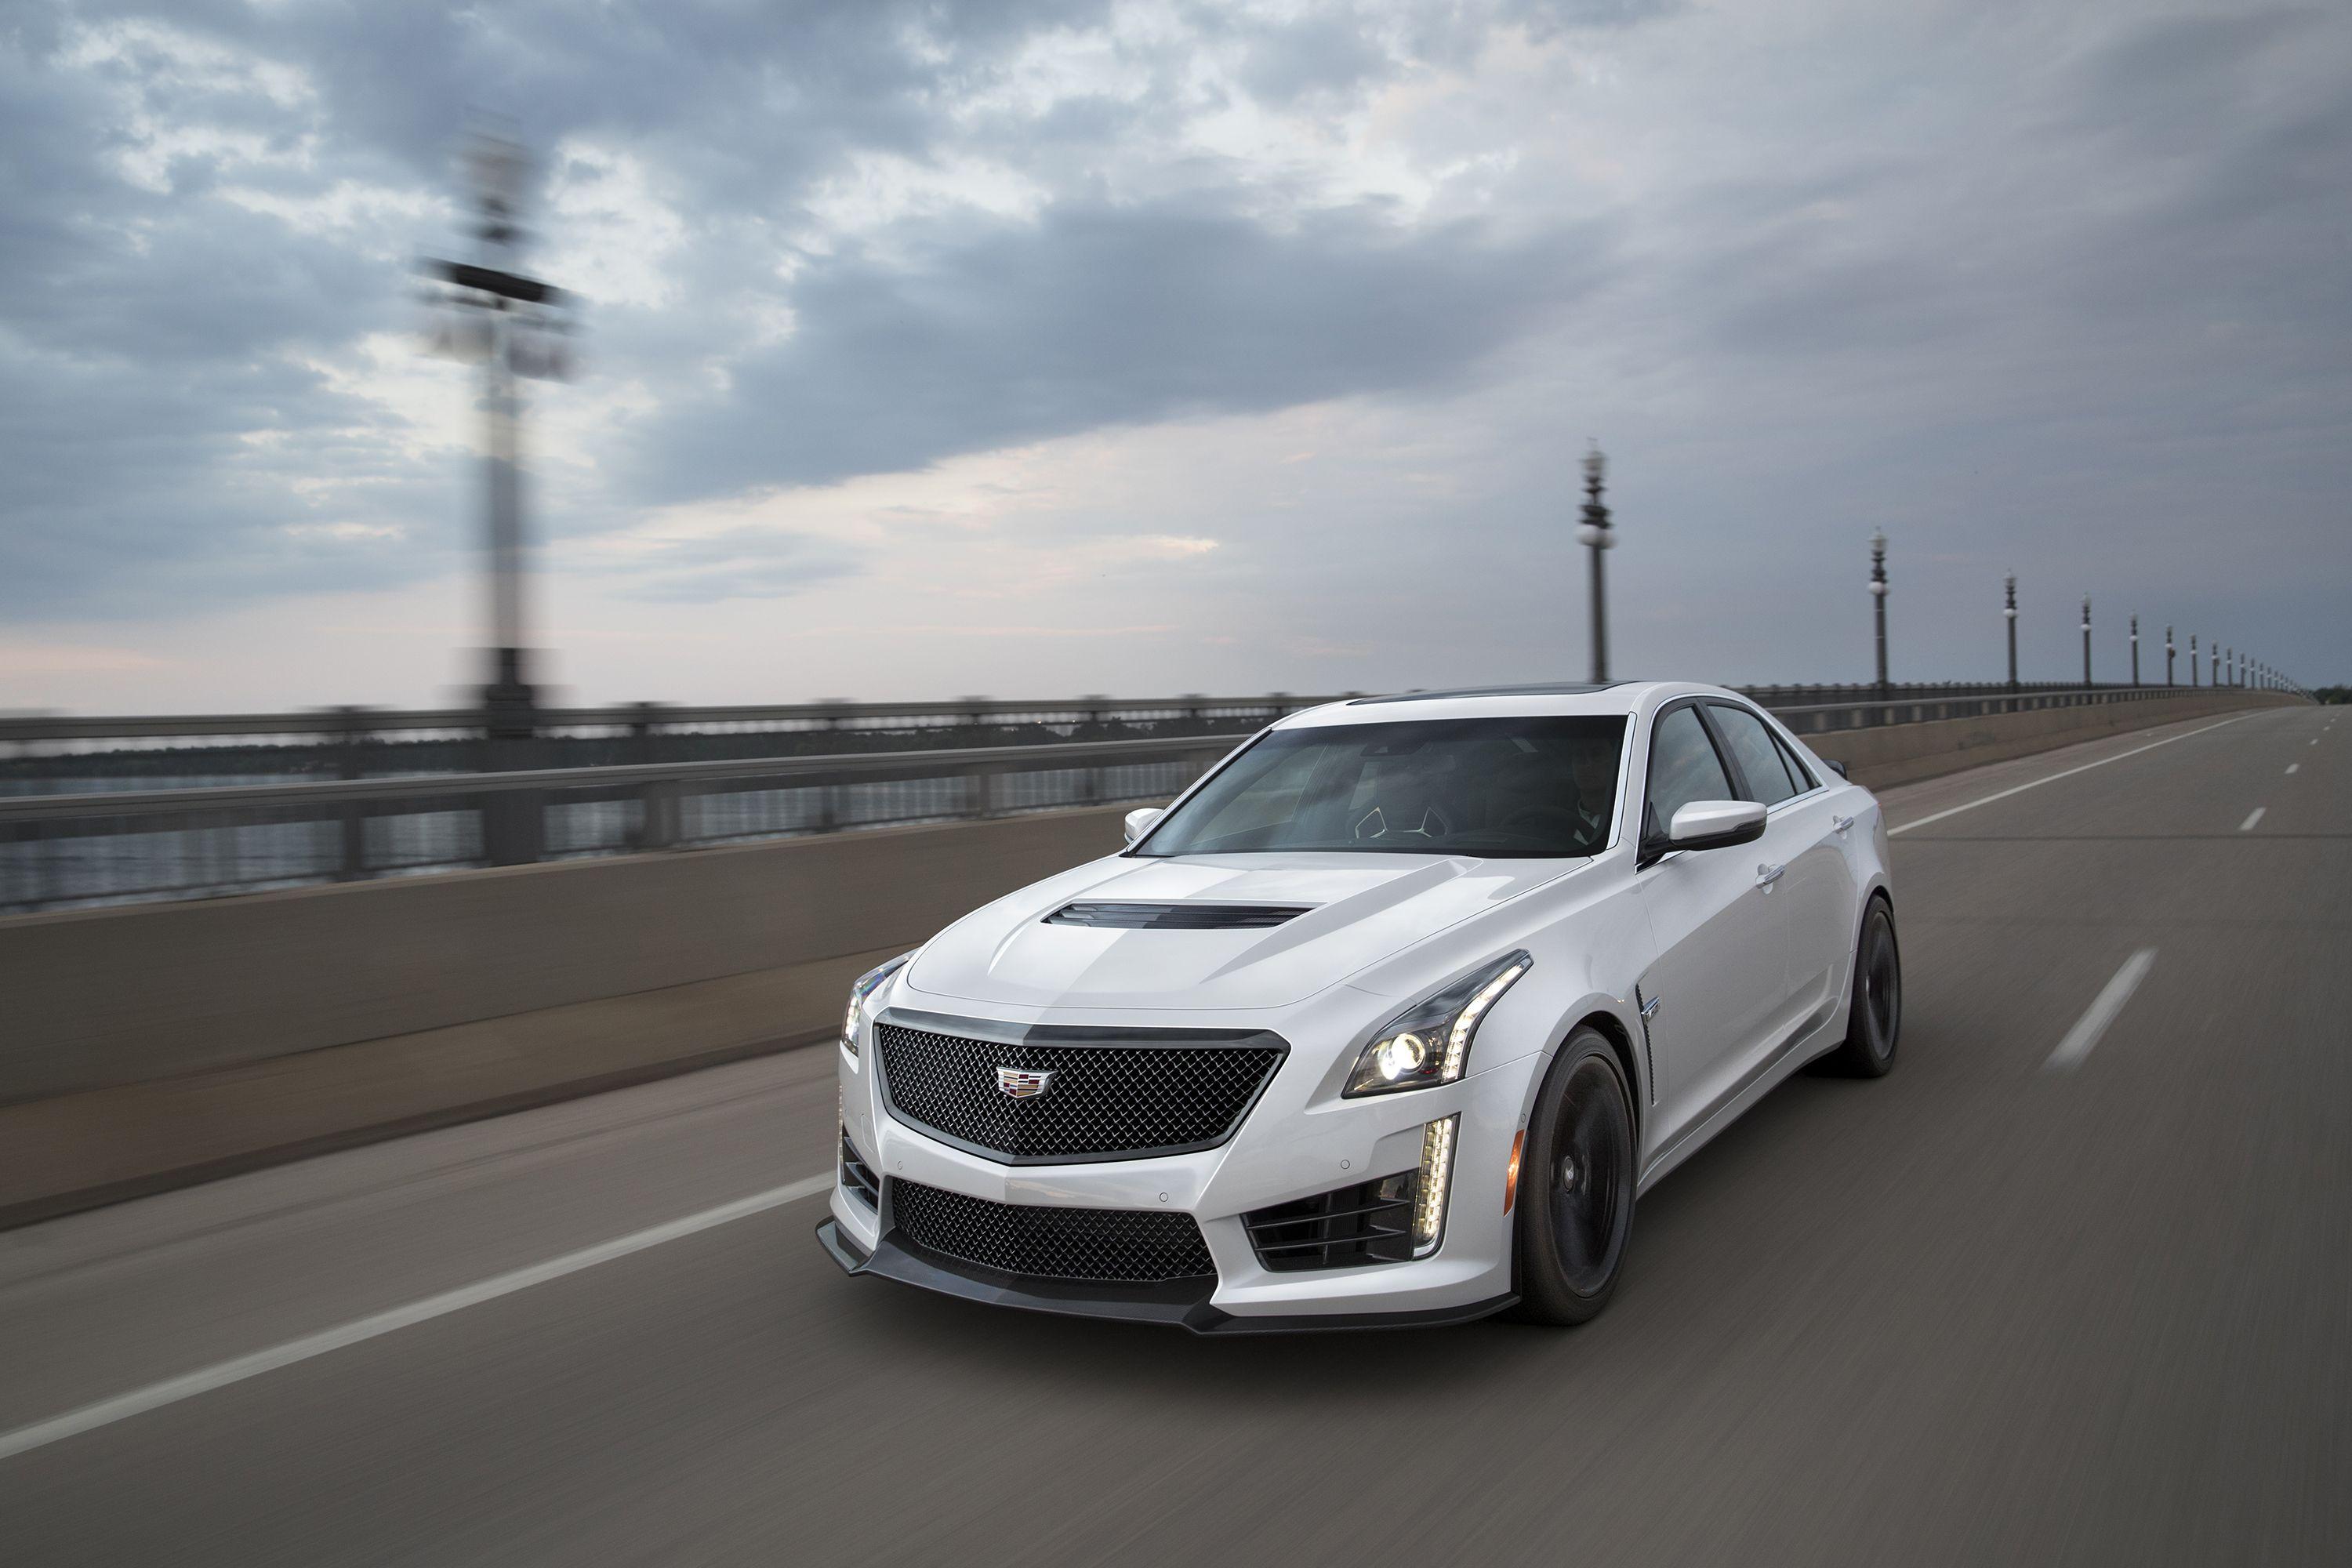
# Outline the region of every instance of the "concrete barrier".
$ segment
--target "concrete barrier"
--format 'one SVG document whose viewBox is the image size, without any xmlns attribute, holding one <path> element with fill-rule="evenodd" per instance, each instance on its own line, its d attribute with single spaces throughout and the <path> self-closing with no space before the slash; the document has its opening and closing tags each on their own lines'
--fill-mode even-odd
<svg viewBox="0 0 2352 1568">
<path fill-rule="evenodd" d="M 789 839 L 737 847 L 579 860 L 201 900 L 0 919 L 0 994 L 8 999 L 0 1045 L 0 1103 L 226 1067 L 607 997 L 653 991 L 919 942 L 972 908 L 1049 873 L 1118 848 L 1120 809 L 1105 808 Z M 772 1021 L 775 1036 L 805 1035 L 823 1013 Z"/>
<path fill-rule="evenodd" d="M 582 860 L 225 899 L 0 918 L 0 1226 L 273 1162 L 829 1037 L 849 978 L 996 896 L 1118 847 L 1119 807 L 793 839 L 732 848 Z M 2142 704 L 2058 710 L 1822 735 L 1811 742 L 1867 784 L 1907 782 L 2105 735 L 2283 700 L 2262 693 L 2217 693 Z"/>
</svg>

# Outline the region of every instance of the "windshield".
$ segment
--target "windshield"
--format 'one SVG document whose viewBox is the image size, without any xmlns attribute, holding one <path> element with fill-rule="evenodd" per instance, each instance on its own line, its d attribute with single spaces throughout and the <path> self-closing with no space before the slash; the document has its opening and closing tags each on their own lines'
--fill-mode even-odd
<svg viewBox="0 0 2352 1568">
<path fill-rule="evenodd" d="M 1589 856 L 1609 842 L 1625 719 L 1546 716 L 1362 724 L 1275 731 L 1247 749 L 1156 826 L 1134 853 L 1149 857 L 1311 850 L 1522 857 Z"/>
</svg>

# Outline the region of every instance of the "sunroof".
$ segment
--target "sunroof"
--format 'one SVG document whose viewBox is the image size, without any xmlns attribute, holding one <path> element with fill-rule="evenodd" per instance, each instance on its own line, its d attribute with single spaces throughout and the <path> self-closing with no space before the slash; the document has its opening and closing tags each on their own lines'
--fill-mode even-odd
<svg viewBox="0 0 2352 1568">
<path fill-rule="evenodd" d="M 1490 697 L 1579 695 L 1601 691 L 1626 682 L 1614 680 L 1597 683 L 1548 682 L 1430 690 L 1421 690 L 1351 700 L 1350 705 L 1365 705 Z"/>
</svg>

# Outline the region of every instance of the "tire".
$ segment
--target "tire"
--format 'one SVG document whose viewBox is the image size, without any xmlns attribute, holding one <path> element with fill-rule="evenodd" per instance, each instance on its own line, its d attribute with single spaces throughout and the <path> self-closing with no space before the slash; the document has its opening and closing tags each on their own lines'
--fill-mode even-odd
<svg viewBox="0 0 2352 1568">
<path fill-rule="evenodd" d="M 1902 994 L 1899 952 L 1890 907 L 1884 899 L 1873 898 L 1867 905 L 1857 945 L 1851 991 L 1849 1029 L 1844 1042 L 1827 1057 L 1826 1064 L 1835 1071 L 1859 1078 L 1882 1078 L 1892 1068 L 1899 1041 Z"/>
<path fill-rule="evenodd" d="M 1516 1202 L 1515 1268 L 1519 1301 L 1511 1314 L 1521 1321 L 1560 1326 L 1585 1323 L 1605 1308 L 1616 1286 L 1630 1239 L 1635 1196 L 1636 1128 L 1630 1089 L 1613 1051 L 1602 1035 L 1588 1026 L 1577 1029 L 1560 1047 L 1538 1091 L 1523 1149 Z"/>
</svg>

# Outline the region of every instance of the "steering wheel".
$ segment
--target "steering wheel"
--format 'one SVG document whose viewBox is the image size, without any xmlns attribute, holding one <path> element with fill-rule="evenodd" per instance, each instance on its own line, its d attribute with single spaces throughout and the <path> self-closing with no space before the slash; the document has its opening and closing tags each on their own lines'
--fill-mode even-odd
<svg viewBox="0 0 2352 1568">
<path fill-rule="evenodd" d="M 1453 834 L 1455 826 L 1449 817 L 1433 804 L 1423 804 L 1417 825 L 1410 827 L 1390 826 L 1384 807 L 1376 805 L 1354 824 L 1351 835 L 1359 840 L 1400 837 L 1435 837 Z"/>
</svg>

